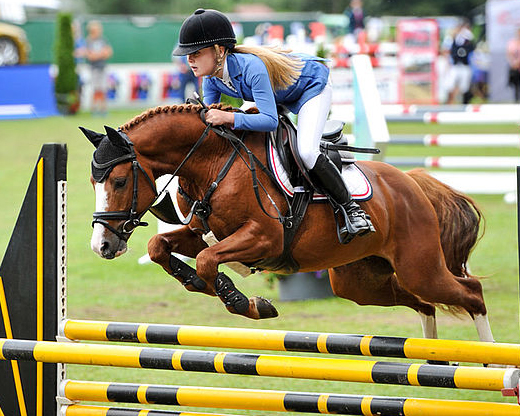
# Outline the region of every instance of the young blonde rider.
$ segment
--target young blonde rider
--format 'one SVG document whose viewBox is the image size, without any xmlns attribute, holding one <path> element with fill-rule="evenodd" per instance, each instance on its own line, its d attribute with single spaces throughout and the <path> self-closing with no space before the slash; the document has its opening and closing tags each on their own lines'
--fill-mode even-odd
<svg viewBox="0 0 520 416">
<path fill-rule="evenodd" d="M 345 222 L 339 230 L 340 242 L 347 243 L 356 235 L 361 235 L 374 230 L 369 217 L 352 198 L 337 168 L 318 148 L 331 103 L 332 89 L 329 77 L 329 69 L 320 58 L 302 54 L 289 54 L 272 48 L 237 45 L 232 25 L 225 15 L 215 10 L 198 9 L 182 23 L 178 45 L 172 53 L 177 56 L 187 55 L 190 67 L 197 77 L 204 77 L 202 85 L 205 104 L 209 105 L 220 101 L 221 94 L 254 102 L 259 112 L 255 115 L 211 109 L 206 113 L 206 121 L 214 125 L 224 125 L 236 129 L 260 131 L 274 131 L 278 125 L 277 104 L 283 105 L 298 116 L 297 139 L 297 151 L 313 180 L 343 214 Z"/>
</svg>

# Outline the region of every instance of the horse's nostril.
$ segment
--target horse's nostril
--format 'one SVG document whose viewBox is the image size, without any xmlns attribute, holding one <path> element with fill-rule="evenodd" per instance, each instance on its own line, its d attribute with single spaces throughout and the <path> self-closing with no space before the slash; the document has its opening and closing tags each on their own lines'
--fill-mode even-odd
<svg viewBox="0 0 520 416">
<path fill-rule="evenodd" d="M 105 251 L 108 250 L 110 245 L 108 241 L 103 241 L 103 243 L 102 243 L 100 248 L 103 253 Z"/>
</svg>

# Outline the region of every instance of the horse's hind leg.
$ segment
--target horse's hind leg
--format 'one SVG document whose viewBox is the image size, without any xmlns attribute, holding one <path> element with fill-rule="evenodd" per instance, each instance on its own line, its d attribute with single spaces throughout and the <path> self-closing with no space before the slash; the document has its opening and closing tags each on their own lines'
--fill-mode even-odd
<svg viewBox="0 0 520 416">
<path fill-rule="evenodd" d="M 435 314 L 431 315 L 427 315 L 421 312 L 418 312 L 421 320 L 421 324 L 424 338 L 436 339 L 438 338 L 437 327 L 436 319 Z"/>
<path fill-rule="evenodd" d="M 419 315 L 421 320 L 421 324 L 423 332 L 423 338 L 436 339 L 438 338 L 436 318 L 435 314 L 431 315 L 426 315 L 419 311 Z M 427 364 L 444 365 L 449 365 L 449 361 L 431 360 L 427 360 Z"/>
<path fill-rule="evenodd" d="M 397 255 L 398 260 L 395 265 L 398 280 L 402 287 L 427 302 L 434 304 L 443 304 L 454 310 L 465 309 L 472 317 L 483 316 L 487 313 L 483 297 L 481 284 L 477 279 L 469 277 L 459 277 L 452 274 L 446 267 L 440 246 L 433 241 L 423 240 L 420 253 L 405 247 Z"/>
<path fill-rule="evenodd" d="M 415 310 L 420 315 L 423 334 L 425 338 L 437 339 L 436 311 L 434 305 L 425 302 L 401 287 L 392 269 L 386 260 L 376 257 L 370 257 L 349 265 L 336 268 L 330 273 L 332 286 L 335 294 L 341 297 L 352 300 L 361 305 L 367 304 L 385 306 L 407 306 Z M 431 364 L 449 364 L 448 362 L 427 360 Z"/>
<path fill-rule="evenodd" d="M 350 264 L 334 268 L 329 271 L 332 289 L 337 296 L 351 300 L 361 305 L 396 306 L 406 306 L 412 308 L 423 316 L 427 317 L 434 322 L 435 318 L 435 308 L 432 304 L 425 302 L 420 298 L 404 289 L 399 283 L 390 264 L 385 260 L 379 257 L 369 257 Z"/>
<path fill-rule="evenodd" d="M 473 315 L 473 319 L 480 341 L 487 342 L 494 342 L 494 338 L 492 334 L 487 314 L 481 315 Z"/>
</svg>

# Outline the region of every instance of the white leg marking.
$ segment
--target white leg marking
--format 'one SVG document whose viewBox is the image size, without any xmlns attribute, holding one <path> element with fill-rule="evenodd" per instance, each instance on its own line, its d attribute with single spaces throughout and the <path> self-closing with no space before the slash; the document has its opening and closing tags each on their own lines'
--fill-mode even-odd
<svg viewBox="0 0 520 416">
<path fill-rule="evenodd" d="M 424 338 L 436 339 L 438 338 L 437 331 L 436 320 L 435 316 L 426 315 L 420 312 L 418 312 L 419 315 L 421 319 L 421 323 L 423 331 L 423 334 Z"/>
<path fill-rule="evenodd" d="M 474 315 L 474 321 L 480 341 L 487 342 L 494 342 L 494 340 L 487 315 Z"/>
<path fill-rule="evenodd" d="M 96 212 L 106 211 L 108 204 L 108 197 L 104 187 L 105 187 L 105 182 L 101 183 L 95 183 L 95 190 L 96 202 L 95 204 L 96 208 Z M 101 255 L 101 245 L 103 240 L 104 234 L 105 229 L 103 225 L 96 223 L 94 225 L 93 232 L 91 240 L 91 247 L 93 251 L 99 255 Z"/>
</svg>

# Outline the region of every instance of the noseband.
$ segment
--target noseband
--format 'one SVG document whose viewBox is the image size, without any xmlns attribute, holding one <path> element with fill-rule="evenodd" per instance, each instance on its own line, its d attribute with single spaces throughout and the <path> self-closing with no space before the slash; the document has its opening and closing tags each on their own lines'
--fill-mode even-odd
<svg viewBox="0 0 520 416">
<path fill-rule="evenodd" d="M 139 171 L 143 174 L 153 191 L 155 196 L 154 203 L 158 196 L 154 182 L 146 172 L 142 166 L 137 160 L 133 144 L 123 132 L 118 131 L 127 141 L 129 145 L 129 153 L 105 163 L 97 163 L 93 157 L 92 163 L 95 168 L 103 170 L 112 168 L 119 164 L 130 161 L 132 165 L 133 184 L 132 201 L 130 209 L 126 211 L 102 211 L 93 213 L 92 227 L 97 223 L 102 225 L 115 234 L 122 240 L 127 241 L 134 229 L 140 226 L 148 226 L 147 222 L 141 222 L 141 219 L 147 211 L 149 207 L 140 214 L 137 212 L 138 184 Z M 126 220 L 123 225 L 120 231 L 111 226 L 108 222 L 111 220 Z"/>
</svg>

